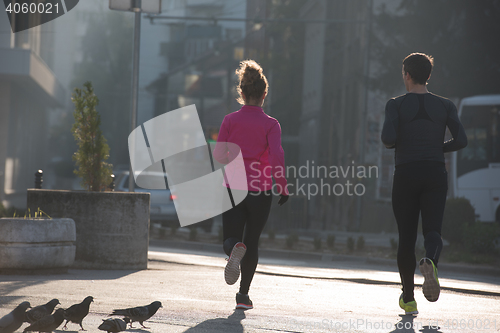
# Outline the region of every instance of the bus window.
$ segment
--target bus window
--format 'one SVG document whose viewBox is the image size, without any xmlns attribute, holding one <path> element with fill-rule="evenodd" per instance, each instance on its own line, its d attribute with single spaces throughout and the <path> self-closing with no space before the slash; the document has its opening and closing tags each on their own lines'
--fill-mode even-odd
<svg viewBox="0 0 500 333">
<path fill-rule="evenodd" d="M 489 167 L 489 163 L 496 163 L 500 162 L 500 140 L 498 135 L 499 111 L 499 106 L 485 105 L 487 106 L 477 105 L 473 106 L 465 106 L 462 111 L 461 120 L 465 130 L 468 140 L 468 146 L 458 152 L 457 157 L 457 177 L 475 170 Z"/>
<path fill-rule="evenodd" d="M 499 132 L 500 122 L 500 95 L 470 96 L 463 99 L 459 108 L 460 118 L 468 139 L 468 146 L 452 154 L 452 166 L 453 196 L 458 197 L 465 197 L 475 206 L 475 214 L 481 222 L 492 222 L 500 220 L 500 205 L 497 200 L 500 195 L 500 136 Z"/>
<path fill-rule="evenodd" d="M 468 145 L 461 151 L 460 158 L 461 160 L 470 161 L 487 161 L 486 142 L 486 137 L 487 137 L 485 128 L 468 128 L 465 130 L 467 137 L 468 141 Z"/>
<path fill-rule="evenodd" d="M 493 147 L 492 152 L 492 161 L 496 163 L 500 163 L 500 136 L 499 132 L 500 118 L 500 106 L 495 106 L 491 108 L 492 120 L 490 124 L 491 128 L 491 139 Z"/>
</svg>

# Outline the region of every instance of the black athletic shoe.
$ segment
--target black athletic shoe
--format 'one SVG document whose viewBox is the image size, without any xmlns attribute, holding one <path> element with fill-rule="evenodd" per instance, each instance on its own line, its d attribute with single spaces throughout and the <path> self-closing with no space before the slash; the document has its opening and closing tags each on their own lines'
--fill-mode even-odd
<svg viewBox="0 0 500 333">
<path fill-rule="evenodd" d="M 236 304 L 236 309 L 251 309 L 253 308 L 253 304 L 248 295 L 249 294 L 245 294 L 237 293 L 236 296 L 236 300 L 237 306 Z"/>
</svg>

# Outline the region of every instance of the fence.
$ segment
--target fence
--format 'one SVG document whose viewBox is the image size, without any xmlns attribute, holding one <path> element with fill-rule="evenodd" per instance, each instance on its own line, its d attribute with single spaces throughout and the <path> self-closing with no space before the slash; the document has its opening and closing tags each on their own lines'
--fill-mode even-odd
<svg viewBox="0 0 500 333">
<path fill-rule="evenodd" d="M 309 203 L 306 196 L 290 196 L 288 201 L 282 206 L 278 206 L 277 203 L 278 197 L 274 198 L 270 214 L 269 219 L 266 225 L 266 230 L 280 231 L 294 229 L 308 229 L 309 227 L 308 211 Z"/>
</svg>

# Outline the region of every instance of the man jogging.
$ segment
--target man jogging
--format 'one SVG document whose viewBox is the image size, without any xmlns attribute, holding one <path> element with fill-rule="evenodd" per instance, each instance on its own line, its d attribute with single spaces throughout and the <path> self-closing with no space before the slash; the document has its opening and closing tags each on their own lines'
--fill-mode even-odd
<svg viewBox="0 0 500 333">
<path fill-rule="evenodd" d="M 393 211 L 398 225 L 399 239 L 397 262 L 402 284 L 403 292 L 399 300 L 399 304 L 406 314 L 418 314 L 417 306 L 414 296 L 414 273 L 416 265 L 415 247 L 419 217 L 421 213 L 426 256 L 419 261 L 419 269 L 424 277 L 423 292 L 427 300 L 431 302 L 437 301 L 440 291 L 437 269 L 438 262 L 442 246 L 441 229 L 447 192 L 447 173 L 444 161 L 444 153 L 456 151 L 467 146 L 467 138 L 463 127 L 459 120 L 456 107 L 450 100 L 430 93 L 426 86 L 433 67 L 433 57 L 422 53 L 412 53 L 403 60 L 402 74 L 407 94 L 389 100 L 386 105 L 385 118 L 381 138 L 386 148 L 395 148 L 395 166 L 392 197 Z M 445 131 L 448 126 L 453 138 L 444 142 Z"/>
</svg>

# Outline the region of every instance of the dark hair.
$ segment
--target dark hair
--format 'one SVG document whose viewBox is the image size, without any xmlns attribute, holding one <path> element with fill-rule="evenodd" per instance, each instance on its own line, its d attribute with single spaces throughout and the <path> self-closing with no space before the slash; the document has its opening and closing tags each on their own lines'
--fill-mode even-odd
<svg viewBox="0 0 500 333">
<path fill-rule="evenodd" d="M 240 67 L 235 71 L 239 78 L 239 83 L 237 89 L 239 96 L 237 100 L 240 104 L 245 104 L 246 102 L 260 99 L 265 92 L 267 93 L 268 87 L 268 82 L 263 72 L 262 67 L 258 63 L 253 60 L 245 60 L 240 62 Z M 242 93 L 244 94 L 246 99 L 243 98 Z"/>
<path fill-rule="evenodd" d="M 412 53 L 406 57 L 403 61 L 403 69 L 405 73 L 409 73 L 412 79 L 415 84 L 420 84 L 425 85 L 432 71 L 434 58 L 432 56 L 421 53 Z"/>
</svg>

